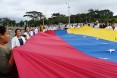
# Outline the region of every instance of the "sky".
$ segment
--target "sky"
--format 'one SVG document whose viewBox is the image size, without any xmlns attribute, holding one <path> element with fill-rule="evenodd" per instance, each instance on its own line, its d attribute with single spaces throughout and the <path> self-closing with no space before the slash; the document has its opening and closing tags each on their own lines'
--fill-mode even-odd
<svg viewBox="0 0 117 78">
<path fill-rule="evenodd" d="M 0 18 L 5 17 L 7 17 L 13 19 L 17 21 L 24 20 L 28 19 L 22 16 L 25 15 L 25 12 L 32 11 L 37 11 L 41 12 L 47 17 L 51 17 L 51 14 L 55 13 L 59 13 L 63 14 L 68 15 L 68 4 L 65 3 L 69 3 L 70 9 L 70 14 L 86 13 L 88 12 L 88 10 L 92 8 L 93 9 L 100 9 L 98 10 L 108 9 L 114 12 L 114 15 L 117 15 L 117 0 L 0 0 Z"/>
</svg>

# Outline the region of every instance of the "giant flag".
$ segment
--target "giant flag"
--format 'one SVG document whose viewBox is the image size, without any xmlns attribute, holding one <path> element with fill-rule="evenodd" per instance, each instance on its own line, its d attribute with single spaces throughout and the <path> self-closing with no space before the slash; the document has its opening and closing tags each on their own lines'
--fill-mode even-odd
<svg viewBox="0 0 117 78">
<path fill-rule="evenodd" d="M 101 44 L 105 47 L 109 46 L 111 42 L 109 40 L 109 42 L 105 40 L 97 40 L 96 38 L 87 36 L 74 34 L 69 34 L 65 32 L 67 31 L 48 31 L 45 33 L 41 33 L 41 32 L 34 36 L 29 39 L 26 43 L 26 44 L 20 47 L 15 48 L 13 51 L 14 57 L 18 71 L 19 75 L 19 78 L 116 78 L 117 76 L 117 65 L 116 61 L 108 60 L 103 60 L 105 59 L 98 58 L 95 56 L 93 55 L 98 55 L 98 52 L 100 52 L 100 54 L 103 49 L 106 56 L 106 52 L 110 54 L 111 53 L 107 51 L 108 47 L 107 49 L 100 48 L 102 47 L 97 47 L 97 45 L 101 46 Z M 102 55 L 99 55 L 99 56 L 103 58 Z M 113 42 L 113 44 L 116 44 L 116 42 Z M 96 45 L 94 44 L 96 41 Z M 96 48 L 92 47 L 95 46 Z M 90 40 L 92 41 L 87 41 Z"/>
</svg>

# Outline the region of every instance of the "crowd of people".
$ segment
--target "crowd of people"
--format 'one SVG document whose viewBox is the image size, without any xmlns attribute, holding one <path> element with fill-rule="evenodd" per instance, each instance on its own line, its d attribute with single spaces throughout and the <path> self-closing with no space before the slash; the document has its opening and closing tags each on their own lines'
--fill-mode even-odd
<svg viewBox="0 0 117 78">
<path fill-rule="evenodd" d="M 15 30 L 15 34 L 13 38 L 11 40 L 11 44 L 12 49 L 8 48 L 8 47 L 5 46 L 5 44 L 7 44 L 10 40 L 10 31 L 12 30 L 5 28 L 7 27 L 1 26 L 0 27 L 0 78 L 18 78 L 17 68 L 16 67 L 12 52 L 12 50 L 13 49 L 20 46 L 24 45 L 27 40 L 32 36 L 36 35 L 37 34 L 39 30 L 38 27 L 33 27 L 33 28 L 26 26 L 24 30 L 24 32 L 22 35 L 22 31 L 21 29 L 17 29 Z"/>
<path fill-rule="evenodd" d="M 1 26 L 0 27 L 0 78 L 18 78 L 17 70 L 15 64 L 14 59 L 12 54 L 12 50 L 7 48 L 8 47 L 4 47 L 6 46 L 4 45 L 8 43 L 10 38 L 9 37 L 9 29 L 5 28 L 7 27 Z M 43 25 L 39 27 L 41 28 L 36 27 L 32 27 L 32 28 L 27 26 L 25 27 L 24 32 L 22 35 L 22 31 L 21 29 L 17 29 L 15 30 L 15 34 L 11 41 L 11 45 L 12 49 L 17 48 L 15 47 L 21 46 L 29 39 L 31 38 L 29 37 L 36 35 L 39 31 L 44 32 L 48 30 L 56 30 L 60 29 L 60 26 L 54 26 L 56 27 L 48 25 L 43 26 Z M 95 24 L 91 27 L 96 28 L 105 28 L 113 30 L 116 30 L 115 24 L 113 23 L 109 24 L 106 20 L 105 24 L 99 23 L 97 19 L 94 23 Z M 66 30 L 67 29 L 72 27 L 75 28 L 73 27 L 77 28 L 82 27 L 78 25 L 78 24 L 74 26 L 73 24 L 71 27 L 68 27 L 68 24 L 64 24 L 66 25 L 62 28 Z M 81 26 L 90 26 L 90 24 L 85 23 Z M 16 73 L 15 75 L 11 73 Z"/>
<path fill-rule="evenodd" d="M 29 39 L 31 38 L 29 37 L 36 35 L 39 31 L 37 27 L 29 28 L 31 27 L 26 26 L 24 30 L 24 34 L 21 34 L 21 29 L 16 29 L 15 31 L 15 35 L 12 39 L 11 42 L 12 50 L 14 48 L 22 45 L 26 43 L 25 42 Z"/>
<path fill-rule="evenodd" d="M 110 23 L 107 21 L 104 23 L 100 23 L 98 22 L 100 21 L 96 20 L 93 25 L 90 25 L 90 23 L 81 23 L 77 24 L 79 23 L 74 24 L 70 24 L 69 26 L 69 24 L 65 24 L 63 28 L 61 29 L 65 29 L 65 30 L 69 28 L 79 28 L 85 26 L 89 26 L 93 28 L 100 29 L 98 28 L 102 29 L 106 28 L 107 29 L 113 30 L 117 30 L 117 26 L 116 28 L 115 23 Z"/>
<path fill-rule="evenodd" d="M 112 30 L 117 30 L 117 26 L 116 28 L 115 23 L 110 23 L 107 21 L 103 24 L 104 23 L 99 23 L 99 21 L 97 19 L 94 23 L 93 27 L 96 28 L 104 28 Z"/>
</svg>

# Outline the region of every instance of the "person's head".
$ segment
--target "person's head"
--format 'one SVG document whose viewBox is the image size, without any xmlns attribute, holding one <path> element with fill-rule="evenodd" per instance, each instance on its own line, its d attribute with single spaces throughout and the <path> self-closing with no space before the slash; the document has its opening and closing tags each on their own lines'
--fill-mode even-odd
<svg viewBox="0 0 117 78">
<path fill-rule="evenodd" d="M 99 26 L 101 27 L 99 28 L 104 28 L 102 23 L 101 22 Z"/>
<path fill-rule="evenodd" d="M 99 22 L 97 19 L 94 24 L 97 25 Z"/>
<path fill-rule="evenodd" d="M 87 26 L 87 23 L 83 23 L 83 26 Z"/>
<path fill-rule="evenodd" d="M 114 31 L 115 28 L 115 23 L 111 23 L 111 26 Z"/>
<path fill-rule="evenodd" d="M 21 29 L 16 29 L 15 32 L 15 36 L 21 36 Z"/>
<path fill-rule="evenodd" d="M 21 36 L 21 29 L 16 29 L 15 32 L 15 36 Z"/>
<path fill-rule="evenodd" d="M 106 25 L 108 26 L 108 21 L 106 21 L 105 24 Z"/>
<path fill-rule="evenodd" d="M 33 27 L 32 29 L 33 33 L 35 30 Z"/>
<path fill-rule="evenodd" d="M 3 26 L 0 26 L 0 41 L 3 45 L 9 42 L 10 37 L 9 36 L 7 28 Z"/>
<path fill-rule="evenodd" d="M 114 27 L 115 27 L 115 23 L 111 23 L 111 26 Z"/>
<path fill-rule="evenodd" d="M 27 25 L 24 30 L 26 31 L 24 32 L 30 32 L 30 29 Z"/>
<path fill-rule="evenodd" d="M 90 26 L 90 24 L 87 25 Z"/>
</svg>

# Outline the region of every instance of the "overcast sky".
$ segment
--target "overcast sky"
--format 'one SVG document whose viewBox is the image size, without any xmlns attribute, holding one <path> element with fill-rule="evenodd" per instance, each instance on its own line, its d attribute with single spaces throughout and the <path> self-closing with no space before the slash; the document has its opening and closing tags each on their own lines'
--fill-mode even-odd
<svg viewBox="0 0 117 78">
<path fill-rule="evenodd" d="M 18 20 L 22 20 L 27 19 L 22 16 L 24 15 L 26 11 L 38 11 L 43 13 L 46 17 L 50 17 L 52 13 L 59 13 L 57 12 L 68 15 L 68 10 L 67 5 L 68 4 L 65 4 L 69 2 L 70 6 L 70 14 L 82 13 L 85 12 L 85 13 L 89 11 L 87 10 L 91 8 L 94 9 L 100 9 L 98 10 L 108 9 L 114 12 L 114 16 L 115 15 L 117 14 L 117 0 L 0 0 L 0 17 L 6 17 Z"/>
</svg>

